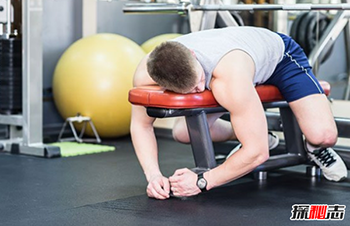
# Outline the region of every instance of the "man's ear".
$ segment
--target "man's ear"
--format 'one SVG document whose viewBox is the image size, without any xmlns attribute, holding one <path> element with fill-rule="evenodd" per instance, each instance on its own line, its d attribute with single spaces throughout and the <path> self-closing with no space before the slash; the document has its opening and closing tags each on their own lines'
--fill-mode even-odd
<svg viewBox="0 0 350 226">
<path fill-rule="evenodd" d="M 196 56 L 195 52 L 191 49 L 190 50 L 192 55 L 196 58 Z"/>
</svg>

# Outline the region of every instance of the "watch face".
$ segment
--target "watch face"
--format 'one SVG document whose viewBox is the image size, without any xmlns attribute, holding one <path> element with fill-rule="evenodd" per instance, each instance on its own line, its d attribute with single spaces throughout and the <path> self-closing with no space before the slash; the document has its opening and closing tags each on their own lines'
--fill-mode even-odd
<svg viewBox="0 0 350 226">
<path fill-rule="evenodd" d="M 202 179 L 199 179 L 197 185 L 198 183 L 198 187 L 201 189 L 204 189 L 205 188 L 207 183 L 205 179 L 204 178 L 200 178 Z"/>
</svg>

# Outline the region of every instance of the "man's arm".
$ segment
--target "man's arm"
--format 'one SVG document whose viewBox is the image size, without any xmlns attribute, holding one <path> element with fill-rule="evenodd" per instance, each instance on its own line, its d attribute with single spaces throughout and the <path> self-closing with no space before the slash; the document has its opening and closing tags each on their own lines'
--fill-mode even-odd
<svg viewBox="0 0 350 226">
<path fill-rule="evenodd" d="M 169 197 L 169 191 L 170 191 L 168 179 L 162 176 L 162 174 L 159 168 L 158 159 L 158 149 L 156 139 L 153 128 L 153 124 L 155 120 L 155 118 L 150 117 L 147 115 L 146 108 L 142 106 L 138 106 L 132 105 L 131 128 L 131 135 L 134 148 L 137 156 L 145 175 L 148 182 L 147 191 L 148 196 L 153 197 L 159 199 L 164 199 Z M 146 65 L 148 55 L 140 63 L 137 68 L 134 77 L 134 86 L 151 85 L 156 83 L 148 76 Z"/>
<path fill-rule="evenodd" d="M 253 84 L 254 69 L 249 62 L 246 54 L 242 52 L 238 53 L 226 58 L 221 63 L 225 67 L 221 67 L 215 72 L 219 74 L 217 79 L 213 81 L 212 86 L 213 93 L 218 103 L 230 112 L 230 119 L 236 135 L 238 139 L 242 144 L 242 148 L 221 165 L 205 174 L 208 181 L 208 189 L 221 185 L 236 179 L 250 172 L 259 165 L 266 161 L 269 155 L 268 148 L 268 132 L 266 119 L 260 99 Z"/>
<path fill-rule="evenodd" d="M 149 181 L 152 176 L 161 174 L 159 169 L 158 162 L 158 158 L 157 145 L 155 136 L 153 128 L 153 123 L 155 119 L 150 117 L 147 115 L 145 107 L 141 106 L 137 106 L 133 105 L 132 107 L 131 130 L 131 135 L 134 148 L 137 156 L 144 171 L 147 181 Z"/>
<path fill-rule="evenodd" d="M 266 161 L 269 154 L 268 150 L 267 123 L 263 108 L 260 100 L 253 84 L 254 68 L 254 64 L 251 58 L 243 52 L 239 51 L 233 51 L 224 57 L 220 62 L 214 72 L 214 79 L 211 83 L 211 88 L 218 103 L 230 112 L 231 122 L 237 137 L 242 144 L 242 148 L 233 155 L 221 165 L 205 173 L 204 178 L 208 181 L 207 189 L 219 186 L 234 180 L 250 172 L 259 165 Z M 178 170 L 170 179 L 172 189 L 180 192 L 175 193 L 181 196 L 194 195 L 200 191 L 194 188 L 196 176 L 191 172 L 184 170 Z M 187 192 L 191 190 L 194 192 Z"/>
</svg>

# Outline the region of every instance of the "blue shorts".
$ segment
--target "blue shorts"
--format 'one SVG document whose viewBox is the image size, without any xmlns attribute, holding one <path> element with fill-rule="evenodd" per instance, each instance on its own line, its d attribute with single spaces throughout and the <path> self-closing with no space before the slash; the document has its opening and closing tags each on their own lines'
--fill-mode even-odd
<svg viewBox="0 0 350 226">
<path fill-rule="evenodd" d="M 285 47 L 285 52 L 283 58 L 276 68 L 272 75 L 264 84 L 270 84 L 276 86 L 280 91 L 283 96 L 287 102 L 291 102 L 312 94 L 323 94 L 324 92 L 322 88 L 312 72 L 312 69 L 308 62 L 308 60 L 302 48 L 291 38 L 283 34 L 278 33 L 284 41 Z"/>
</svg>

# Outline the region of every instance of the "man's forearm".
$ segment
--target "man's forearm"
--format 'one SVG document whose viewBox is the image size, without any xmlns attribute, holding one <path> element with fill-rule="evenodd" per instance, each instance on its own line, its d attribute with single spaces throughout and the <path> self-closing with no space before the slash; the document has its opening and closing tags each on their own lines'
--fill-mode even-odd
<svg viewBox="0 0 350 226">
<path fill-rule="evenodd" d="M 209 190 L 215 187 L 220 186 L 227 183 L 239 178 L 245 175 L 253 170 L 268 159 L 268 152 L 258 152 L 262 154 L 247 154 L 247 152 L 254 153 L 253 151 L 245 150 L 243 146 L 241 149 L 234 154 L 227 160 L 221 165 L 205 173 L 204 176 L 208 182 L 207 189 Z"/>
<path fill-rule="evenodd" d="M 139 126 L 135 126 L 131 128 L 131 133 L 133 145 L 137 156 L 148 182 L 150 178 L 156 175 L 161 175 L 161 172 L 159 168 L 158 159 L 158 153 L 157 144 L 154 132 L 152 126 L 147 127 Z"/>
</svg>

